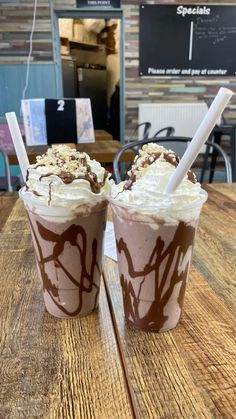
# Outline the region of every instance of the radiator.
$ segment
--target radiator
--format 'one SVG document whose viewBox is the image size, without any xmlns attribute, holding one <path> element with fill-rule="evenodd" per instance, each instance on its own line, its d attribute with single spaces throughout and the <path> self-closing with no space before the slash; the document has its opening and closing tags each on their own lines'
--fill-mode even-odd
<svg viewBox="0 0 236 419">
<path fill-rule="evenodd" d="M 206 102 L 196 102 L 194 103 L 155 103 L 139 104 L 139 123 L 146 122 L 146 121 L 151 123 L 150 137 L 154 136 L 157 131 L 167 126 L 171 126 L 174 127 L 176 136 L 180 136 L 193 137 L 196 130 L 200 124 L 206 113 L 208 109 Z M 139 140 L 141 133 L 140 129 Z"/>
</svg>

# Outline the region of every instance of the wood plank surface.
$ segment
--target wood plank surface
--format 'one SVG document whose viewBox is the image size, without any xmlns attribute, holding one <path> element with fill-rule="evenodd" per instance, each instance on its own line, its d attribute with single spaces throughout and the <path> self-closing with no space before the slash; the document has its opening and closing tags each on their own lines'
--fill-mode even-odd
<svg viewBox="0 0 236 419">
<path fill-rule="evenodd" d="M 1 269 L 0 284 L 1 301 L 0 310 L 1 325 L 0 364 L 1 387 L 0 392 L 0 419 L 40 418 L 70 419 L 79 418 L 132 418 L 133 416 L 116 340 L 102 281 L 99 309 L 95 312 L 82 319 L 63 320 L 55 318 L 47 313 L 44 306 L 40 283 L 37 275 L 33 250 L 25 211 L 21 202 L 17 201 L 10 212 L 5 212 L 9 207 L 9 198 L 0 197 L 1 209 L 1 218 L 4 211 L 6 220 L 0 234 L 0 265 Z"/>
<path fill-rule="evenodd" d="M 0 232 L 4 225 L 18 197 L 18 195 L 17 194 L 13 192 L 9 193 L 4 192 L 0 192 Z"/>
<path fill-rule="evenodd" d="M 86 152 L 91 158 L 96 160 L 102 163 L 107 163 L 112 162 L 116 152 L 120 149 L 121 145 L 120 141 L 114 140 L 100 140 L 93 143 L 76 144 L 77 150 L 81 152 Z M 49 146 L 27 146 L 26 149 L 29 159 L 30 163 L 35 163 L 36 156 L 45 153 L 48 147 Z M 134 155 L 131 150 L 127 150 L 122 154 L 121 159 L 123 161 L 132 161 Z M 18 164 L 17 156 L 13 150 L 7 153 L 10 164 Z"/>
<path fill-rule="evenodd" d="M 185 299 L 184 312 L 180 324 L 171 331 L 157 334 L 138 331 L 131 328 L 124 321 L 122 298 L 117 267 L 117 263 L 107 257 L 105 261 L 104 268 L 105 279 L 114 319 L 118 332 L 124 361 L 137 409 L 139 418 L 173 418 L 177 419 L 202 418 L 236 418 L 236 344 L 235 299 L 236 295 L 235 278 L 236 210 L 236 184 L 232 185 L 215 185 L 207 186 L 209 197 L 202 213 L 194 251 L 194 257 Z"/>
<path fill-rule="evenodd" d="M 204 277 L 214 290 L 224 302 L 231 311 L 232 309 L 236 316 L 236 294 L 235 290 L 236 276 L 236 183 L 230 185 L 220 184 L 212 184 L 204 187 L 208 192 L 208 197 L 207 204 L 203 206 L 202 214 L 195 245 L 193 261 L 197 269 Z"/>
<path fill-rule="evenodd" d="M 112 135 L 106 131 L 104 130 L 94 130 L 95 136 L 95 141 L 112 141 L 113 139 Z"/>
</svg>

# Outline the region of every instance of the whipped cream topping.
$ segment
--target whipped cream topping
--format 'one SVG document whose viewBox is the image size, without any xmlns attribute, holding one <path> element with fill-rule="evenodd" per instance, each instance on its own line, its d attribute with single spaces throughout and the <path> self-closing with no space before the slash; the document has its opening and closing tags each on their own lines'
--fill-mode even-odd
<svg viewBox="0 0 236 419">
<path fill-rule="evenodd" d="M 171 176 L 179 162 L 179 158 L 174 151 L 168 149 L 155 143 L 150 143 L 143 146 L 139 153 L 135 158 L 131 169 L 128 173 L 129 179 L 117 185 L 112 185 L 111 196 L 113 199 L 137 206 L 142 210 L 150 208 L 171 208 L 175 210 L 186 208 L 191 204 L 199 200 L 201 189 L 201 185 L 197 182 L 194 174 L 190 170 L 174 193 L 167 195 L 164 191 Z"/>
<path fill-rule="evenodd" d="M 81 201 L 86 201 L 90 205 L 96 204 L 105 199 L 110 189 L 110 185 L 108 172 L 103 168 L 99 162 L 92 160 L 85 152 L 80 152 L 65 145 L 59 145 L 48 149 L 45 155 L 36 157 L 36 164 L 30 165 L 27 172 L 26 186 L 25 193 L 31 194 L 33 198 L 46 203 L 50 206 L 70 206 L 74 203 L 79 205 Z"/>
</svg>

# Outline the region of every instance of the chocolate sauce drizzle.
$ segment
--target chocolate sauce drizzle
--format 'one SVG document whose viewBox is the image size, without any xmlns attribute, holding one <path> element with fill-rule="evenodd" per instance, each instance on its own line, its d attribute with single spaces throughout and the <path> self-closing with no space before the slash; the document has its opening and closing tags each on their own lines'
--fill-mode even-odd
<svg viewBox="0 0 236 419">
<path fill-rule="evenodd" d="M 152 164 L 153 163 L 161 157 L 167 162 L 171 164 L 175 167 L 177 167 L 180 161 L 179 157 L 176 153 L 169 151 L 168 152 L 152 151 L 153 152 L 148 152 L 148 154 L 145 158 L 141 163 L 139 167 L 143 168 Z M 135 168 L 132 167 L 130 171 L 130 177 L 125 183 L 123 187 L 123 190 L 131 190 L 133 185 L 136 181 L 136 177 Z M 193 182 L 191 183 L 196 183 L 196 180 L 194 174 L 190 171 L 188 171 L 187 176 L 189 181 Z M 134 162 L 134 166 L 140 158 L 139 154 L 135 159 Z"/>
<path fill-rule="evenodd" d="M 31 229 L 37 246 L 36 259 L 41 275 L 43 283 L 43 291 L 48 293 L 56 306 L 65 314 L 73 317 L 79 315 L 83 306 L 83 294 L 92 292 L 94 287 L 96 291 L 93 310 L 97 307 L 97 303 L 99 292 L 99 286 L 94 281 L 97 270 L 100 276 L 100 268 L 97 260 L 98 246 L 97 240 L 95 237 L 92 243 L 91 249 L 87 249 L 87 236 L 85 231 L 81 226 L 73 224 L 69 227 L 61 234 L 57 234 L 49 230 L 38 221 L 36 223 L 40 235 L 43 240 L 54 243 L 52 254 L 46 257 L 43 256 L 43 252 L 32 223 L 29 217 Z M 46 264 L 51 261 L 53 262 L 55 267 L 60 267 L 68 278 L 68 282 L 71 281 L 77 288 L 73 291 L 78 293 L 78 306 L 73 312 L 69 312 L 64 306 L 60 304 L 60 297 L 58 288 L 52 282 L 46 271 Z M 77 247 L 80 255 L 81 272 L 79 278 L 74 278 L 62 263 L 59 258 L 63 251 L 66 242 L 69 242 L 71 246 Z M 92 257 L 91 260 L 90 271 L 87 270 L 86 265 L 86 256 L 87 252 L 91 252 Z M 77 240 L 79 235 L 82 240 Z M 81 241 L 81 245 L 77 243 Z"/>
<path fill-rule="evenodd" d="M 58 176 L 65 184 L 69 184 L 73 182 L 73 181 L 77 179 L 81 179 L 89 182 L 92 193 L 98 194 L 103 186 L 105 185 L 105 182 L 109 174 L 109 172 L 105 170 L 104 173 L 103 180 L 99 182 L 96 173 L 92 172 L 90 165 L 87 162 L 86 157 L 82 157 L 78 162 L 78 165 L 81 165 L 86 168 L 85 174 L 81 174 L 75 175 L 68 171 L 62 170 L 58 173 L 48 172 L 50 173 L 42 174 L 39 178 L 39 183 L 44 177 L 49 177 L 53 175 Z M 29 190 L 27 183 L 29 179 L 29 170 L 27 170 L 26 177 L 26 190 Z M 50 182 L 49 191 L 49 199 L 48 201 L 50 206 L 51 198 L 51 184 Z M 34 168 L 45 167 L 45 164 L 37 163 Z M 37 191 L 33 190 L 31 192 L 38 196 L 41 196 Z M 70 158 L 70 160 L 77 160 L 73 154 Z"/>
<path fill-rule="evenodd" d="M 89 182 L 90 184 L 91 190 L 95 193 L 99 193 L 101 189 L 104 185 L 107 177 L 108 177 L 108 173 L 105 169 L 103 180 L 100 182 L 98 181 L 96 173 L 92 172 L 90 165 L 87 162 L 86 157 L 80 157 L 80 159 L 78 159 L 74 156 L 73 155 L 69 157 L 71 158 L 69 159 L 73 161 L 78 160 L 78 165 L 78 166 L 82 165 L 86 170 L 84 174 L 81 174 L 75 175 L 69 171 L 62 170 L 58 174 L 52 173 L 45 174 L 40 176 L 39 180 L 40 180 L 44 177 L 50 176 L 54 174 L 60 178 L 63 182 L 67 184 L 71 183 L 76 179 L 83 179 Z M 36 168 L 40 166 L 46 166 L 43 164 L 38 163 L 40 164 L 36 164 Z"/>
<path fill-rule="evenodd" d="M 130 280 L 121 273 L 120 278 L 122 288 L 124 305 L 126 317 L 132 323 L 138 325 L 141 329 L 149 331 L 153 330 L 158 331 L 162 329 L 168 316 L 164 315 L 164 309 L 172 294 L 176 284 L 181 283 L 178 299 L 180 310 L 182 310 L 184 293 L 185 293 L 186 283 L 189 267 L 189 261 L 187 264 L 184 271 L 179 272 L 178 268 L 184 255 L 186 254 L 193 242 L 195 231 L 194 227 L 189 226 L 183 222 L 180 222 L 172 241 L 164 251 L 164 242 L 159 235 L 156 241 L 156 244 L 147 263 L 142 270 L 135 270 L 129 249 L 127 245 L 122 238 L 116 242 L 118 254 L 123 252 L 127 262 L 128 268 L 128 273 L 131 278 L 143 278 L 140 283 L 137 295 L 135 293 L 134 289 Z M 142 318 L 140 314 L 139 306 L 140 302 L 140 296 L 146 276 L 153 272 L 155 276 L 155 287 L 153 300 L 147 313 Z M 166 263 L 163 274 L 160 273 L 160 266 L 165 259 Z M 163 292 L 169 274 L 170 276 L 169 287 Z M 173 266 L 173 259 L 174 261 L 174 269 Z"/>
</svg>

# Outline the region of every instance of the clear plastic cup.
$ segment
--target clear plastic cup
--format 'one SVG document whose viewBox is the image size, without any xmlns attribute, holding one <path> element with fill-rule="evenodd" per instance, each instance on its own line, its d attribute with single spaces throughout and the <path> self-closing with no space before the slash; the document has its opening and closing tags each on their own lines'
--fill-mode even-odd
<svg viewBox="0 0 236 419">
<path fill-rule="evenodd" d="M 92 207 L 82 202 L 75 210 L 73 205 L 64 207 L 49 206 L 25 193 L 25 187 L 18 192 L 27 210 L 29 220 L 39 276 L 42 280 L 43 296 L 47 311 L 54 316 L 62 318 L 82 317 L 93 311 L 98 305 L 104 233 L 106 224 L 107 204 L 106 200 Z"/>
<path fill-rule="evenodd" d="M 170 330 L 176 326 L 180 319 L 183 307 L 186 285 L 187 285 L 192 256 L 194 240 L 202 205 L 207 200 L 207 193 L 202 190 L 198 201 L 188 205 L 186 209 L 181 209 L 154 207 L 140 208 L 115 199 L 110 199 L 112 210 L 117 248 L 118 266 L 123 297 L 124 312 L 127 323 L 141 330 L 158 332 Z"/>
</svg>

